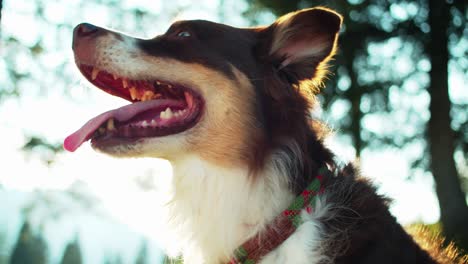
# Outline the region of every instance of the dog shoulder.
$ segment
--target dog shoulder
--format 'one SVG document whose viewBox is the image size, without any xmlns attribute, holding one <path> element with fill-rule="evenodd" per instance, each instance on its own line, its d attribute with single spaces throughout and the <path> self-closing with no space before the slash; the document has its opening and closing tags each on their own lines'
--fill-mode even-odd
<svg viewBox="0 0 468 264">
<path fill-rule="evenodd" d="M 357 164 L 351 164 L 336 173 L 334 177 L 329 178 L 325 188 L 324 199 L 327 204 L 327 214 L 320 219 L 327 244 L 326 254 L 337 263 L 436 263 L 427 252 L 423 250 L 403 228 L 389 211 L 390 199 L 382 195 L 378 194 L 376 186 L 369 179 L 362 176 Z"/>
</svg>

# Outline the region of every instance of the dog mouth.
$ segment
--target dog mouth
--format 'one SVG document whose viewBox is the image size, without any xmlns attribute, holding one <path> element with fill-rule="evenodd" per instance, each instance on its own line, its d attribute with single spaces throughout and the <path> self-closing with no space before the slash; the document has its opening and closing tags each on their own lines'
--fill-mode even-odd
<svg viewBox="0 0 468 264">
<path fill-rule="evenodd" d="M 90 120 L 78 130 L 66 138 L 64 142 L 64 149 L 73 152 L 85 142 L 91 140 L 92 145 L 98 148 L 126 143 L 149 137 L 161 137 L 180 133 L 193 127 L 198 123 L 203 109 L 203 98 L 193 90 L 182 85 L 161 80 L 131 79 L 102 70 L 89 65 L 78 65 L 81 72 L 93 85 L 110 94 L 128 100 L 131 104 L 101 114 Z"/>
</svg>

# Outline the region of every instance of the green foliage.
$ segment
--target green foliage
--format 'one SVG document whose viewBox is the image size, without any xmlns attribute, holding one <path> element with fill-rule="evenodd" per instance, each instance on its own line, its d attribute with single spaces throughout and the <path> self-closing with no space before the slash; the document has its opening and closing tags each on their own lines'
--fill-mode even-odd
<svg viewBox="0 0 468 264">
<path fill-rule="evenodd" d="M 40 234 L 33 234 L 33 233 L 28 222 L 24 222 L 19 234 L 18 239 L 15 246 L 12 254 L 10 258 L 10 264 L 47 264 L 47 246 L 45 241 Z"/>
<path fill-rule="evenodd" d="M 7 246 L 6 234 L 3 232 L 2 231 L 4 230 L 0 230 L 0 264 L 7 264 L 9 259 L 7 253 L 6 255 L 7 251 L 6 245 Z"/>
<path fill-rule="evenodd" d="M 81 251 L 78 239 L 75 239 L 75 240 L 71 242 L 66 246 L 62 259 L 60 263 L 63 264 L 83 264 Z"/>
<path fill-rule="evenodd" d="M 183 264 L 184 262 L 182 258 L 175 258 L 177 259 L 170 258 L 166 256 L 163 263 L 166 264 Z"/>
<path fill-rule="evenodd" d="M 43 161 L 49 165 L 51 165 L 53 162 L 56 154 L 63 151 L 62 143 L 50 143 L 45 139 L 41 137 L 36 136 L 32 136 L 27 139 L 25 144 L 23 145 L 22 150 L 28 154 L 37 153 Z"/>
<path fill-rule="evenodd" d="M 143 240 L 136 259 L 135 264 L 149 264 L 148 257 L 148 242 L 145 238 L 145 240 Z"/>
<path fill-rule="evenodd" d="M 104 262 L 104 264 L 123 264 L 122 257 L 119 255 L 111 255 L 109 256 L 108 256 Z"/>
</svg>

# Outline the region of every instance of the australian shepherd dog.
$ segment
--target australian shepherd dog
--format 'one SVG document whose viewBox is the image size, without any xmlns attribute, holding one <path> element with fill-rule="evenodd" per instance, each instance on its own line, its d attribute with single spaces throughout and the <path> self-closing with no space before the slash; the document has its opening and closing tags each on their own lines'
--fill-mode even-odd
<svg viewBox="0 0 468 264">
<path fill-rule="evenodd" d="M 74 29 L 73 48 L 77 67 L 88 81 L 105 92 L 128 100 L 131 104 L 104 113 L 92 119 L 65 140 L 64 148 L 72 152 L 89 139 L 95 150 L 117 157 L 155 157 L 169 160 L 173 168 L 170 202 L 166 205 L 168 227 L 177 245 L 166 250 L 182 257 L 186 263 L 290 263 L 294 264 L 345 263 L 377 264 L 390 263 L 437 263 L 430 253 L 421 249 L 389 212 L 387 199 L 377 194 L 371 183 L 361 177 L 354 165 L 338 166 L 334 156 L 324 143 L 328 131 L 326 126 L 310 113 L 319 106 L 316 98 L 327 70 L 327 64 L 336 51 L 342 17 L 334 11 L 324 8 L 310 8 L 282 16 L 271 25 L 251 28 L 238 28 L 202 20 L 174 22 L 165 33 L 150 39 L 135 38 L 85 23 L 79 25 Z"/>
</svg>

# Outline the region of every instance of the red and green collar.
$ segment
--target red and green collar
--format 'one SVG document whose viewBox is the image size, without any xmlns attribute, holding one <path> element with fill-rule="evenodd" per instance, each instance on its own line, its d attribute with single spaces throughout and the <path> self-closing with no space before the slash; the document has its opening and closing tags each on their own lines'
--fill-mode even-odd
<svg viewBox="0 0 468 264">
<path fill-rule="evenodd" d="M 302 224 L 301 212 L 304 208 L 308 214 L 312 214 L 317 196 L 322 193 L 324 190 L 322 182 L 324 177 L 331 173 L 327 168 L 321 168 L 319 173 L 300 195 L 296 197 L 292 204 L 272 221 L 265 229 L 244 243 L 235 251 L 235 256 L 226 264 L 253 264 L 258 263 L 261 258 L 276 248 L 282 243 Z"/>
</svg>

